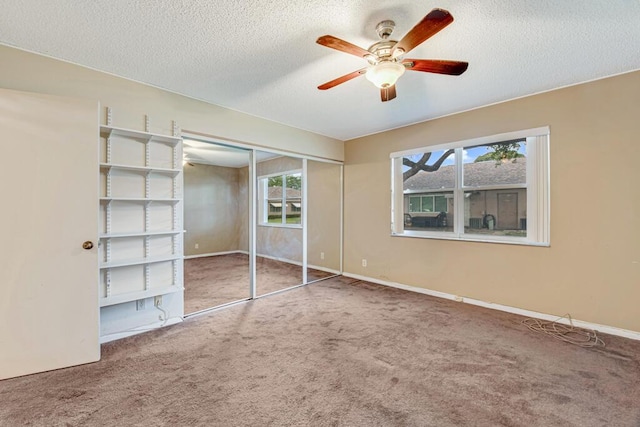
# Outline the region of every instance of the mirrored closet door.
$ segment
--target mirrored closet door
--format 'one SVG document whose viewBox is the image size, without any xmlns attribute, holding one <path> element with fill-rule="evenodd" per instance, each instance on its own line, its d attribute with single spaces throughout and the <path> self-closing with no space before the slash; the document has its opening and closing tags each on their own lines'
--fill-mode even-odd
<svg viewBox="0 0 640 427">
<path fill-rule="evenodd" d="M 303 283 L 302 265 L 303 251 L 303 221 L 302 212 L 303 159 L 257 151 L 256 158 L 256 273 L 256 290 L 257 296 L 265 295 Z"/>
<path fill-rule="evenodd" d="M 251 151 L 229 146 L 185 138 L 183 167 L 184 173 L 184 287 L 184 311 L 187 315 L 222 305 L 250 298 L 249 265 L 249 173 Z"/>
</svg>

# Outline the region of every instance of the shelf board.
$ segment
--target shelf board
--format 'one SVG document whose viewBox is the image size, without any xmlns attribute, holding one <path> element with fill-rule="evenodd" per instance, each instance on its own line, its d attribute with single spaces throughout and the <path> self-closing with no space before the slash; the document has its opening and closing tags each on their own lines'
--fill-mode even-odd
<svg viewBox="0 0 640 427">
<path fill-rule="evenodd" d="M 127 171 L 144 172 L 149 172 L 167 175 L 171 176 L 175 176 L 179 174 L 181 170 L 176 169 L 153 167 L 139 166 L 116 164 L 104 163 L 100 163 L 100 169 L 103 170 L 111 170 L 111 169 Z"/>
<path fill-rule="evenodd" d="M 129 266 L 150 264 L 162 262 L 178 260 L 184 258 L 180 255 L 168 255 L 166 256 L 151 257 L 145 258 L 127 259 L 102 263 L 100 265 L 100 269 L 104 269 L 122 267 Z"/>
<path fill-rule="evenodd" d="M 100 125 L 100 133 L 107 136 L 115 135 L 118 136 L 122 136 L 132 138 L 144 139 L 148 141 L 160 142 L 175 145 L 183 140 L 181 137 L 177 137 L 134 130 L 115 127 L 112 126 Z"/>
<path fill-rule="evenodd" d="M 139 232 L 121 233 L 101 234 L 99 237 L 100 239 L 119 238 L 135 237 L 158 236 L 175 235 L 182 234 L 184 231 L 155 231 L 151 232 Z"/>
<path fill-rule="evenodd" d="M 148 202 L 171 203 L 177 203 L 182 199 L 168 198 L 134 198 L 112 197 L 101 197 L 100 200 L 103 203 L 107 203 L 112 201 L 125 202 L 139 202 L 143 203 Z"/>
<path fill-rule="evenodd" d="M 179 292 L 183 288 L 177 286 L 164 287 L 166 288 L 151 289 L 135 292 L 131 292 L 113 295 L 106 297 L 100 298 L 100 307 L 104 307 L 124 303 L 157 296 L 160 295 L 164 295 Z"/>
</svg>

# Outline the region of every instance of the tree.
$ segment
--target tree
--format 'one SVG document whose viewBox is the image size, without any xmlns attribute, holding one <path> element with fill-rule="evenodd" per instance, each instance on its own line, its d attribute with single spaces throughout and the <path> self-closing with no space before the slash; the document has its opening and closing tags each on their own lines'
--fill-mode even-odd
<svg viewBox="0 0 640 427">
<path fill-rule="evenodd" d="M 301 188 L 301 175 L 286 175 L 287 188 L 295 189 L 300 190 Z M 277 176 L 273 176 L 268 179 L 268 187 L 282 187 L 282 174 Z"/>
<path fill-rule="evenodd" d="M 403 181 L 405 181 L 411 177 L 415 175 L 420 171 L 432 172 L 437 171 L 448 157 L 454 153 L 454 149 L 449 149 L 441 155 L 441 157 L 432 165 L 428 165 L 427 163 L 431 157 L 432 153 L 431 152 L 425 153 L 422 156 L 417 162 L 413 162 L 413 161 L 406 157 L 403 158 L 403 165 L 409 167 L 409 169 L 403 173 Z"/>
<path fill-rule="evenodd" d="M 509 141 L 487 145 L 487 150 L 491 150 L 490 152 L 477 157 L 473 162 L 480 162 L 494 160 L 499 164 L 505 160 L 511 160 L 515 162 L 517 158 L 526 157 L 517 151 L 520 149 L 520 141 Z M 421 171 L 430 172 L 435 172 L 440 168 L 446 159 L 454 153 L 455 149 L 449 149 L 442 154 L 431 166 L 427 164 L 433 153 L 429 152 L 423 154 L 421 158 L 415 162 L 405 156 L 403 159 L 403 165 L 410 168 L 403 173 L 403 182 Z"/>
<path fill-rule="evenodd" d="M 506 142 L 502 143 L 494 144 L 487 146 L 487 150 L 491 151 L 478 157 L 474 161 L 474 163 L 488 161 L 496 161 L 496 166 L 502 163 L 501 162 L 510 160 L 514 163 L 519 158 L 526 157 L 521 153 L 517 151 L 520 149 L 520 142 Z"/>
</svg>

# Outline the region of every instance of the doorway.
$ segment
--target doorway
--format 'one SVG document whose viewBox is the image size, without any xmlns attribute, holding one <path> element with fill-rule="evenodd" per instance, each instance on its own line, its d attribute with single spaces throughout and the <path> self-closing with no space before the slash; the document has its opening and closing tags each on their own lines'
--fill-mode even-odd
<svg viewBox="0 0 640 427">
<path fill-rule="evenodd" d="M 498 211 L 497 216 L 497 228 L 505 230 L 506 229 L 518 229 L 518 193 L 499 193 L 497 196 Z"/>
</svg>

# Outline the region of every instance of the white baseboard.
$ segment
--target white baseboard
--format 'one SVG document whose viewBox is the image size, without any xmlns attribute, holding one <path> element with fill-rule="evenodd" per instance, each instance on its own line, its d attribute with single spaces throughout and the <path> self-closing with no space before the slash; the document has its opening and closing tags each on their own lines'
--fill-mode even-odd
<svg viewBox="0 0 640 427">
<path fill-rule="evenodd" d="M 466 303 L 487 308 L 539 319 L 550 321 L 556 321 L 561 324 L 570 325 L 570 321 L 565 318 L 559 318 L 560 316 L 537 312 L 529 310 L 483 301 L 442 292 L 373 278 L 352 273 L 344 272 L 343 276 L 374 283 L 386 286 L 446 299 L 458 302 Z M 580 328 L 590 329 L 607 334 L 623 337 L 635 340 L 640 340 L 640 332 L 584 321 L 572 319 L 573 325 Z"/>
<path fill-rule="evenodd" d="M 184 320 L 180 317 L 173 317 L 164 322 L 157 322 L 152 324 L 146 325 L 125 331 L 115 333 L 106 335 L 100 337 L 100 344 L 101 344 L 121 339 L 164 327 L 180 323 Z"/>
<path fill-rule="evenodd" d="M 214 256 L 224 255 L 240 253 L 246 253 L 246 252 L 238 250 L 234 250 L 236 251 L 226 251 L 222 252 L 210 253 L 201 254 L 184 256 L 184 259 L 191 259 L 207 257 Z"/>
</svg>

